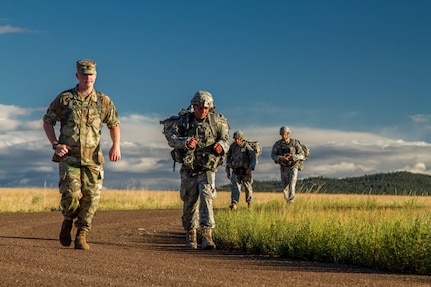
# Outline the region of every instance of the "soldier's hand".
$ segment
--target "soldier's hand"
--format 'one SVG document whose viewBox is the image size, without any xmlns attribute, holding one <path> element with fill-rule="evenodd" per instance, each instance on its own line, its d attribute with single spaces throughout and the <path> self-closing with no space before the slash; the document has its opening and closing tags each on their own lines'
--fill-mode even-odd
<svg viewBox="0 0 431 287">
<path fill-rule="evenodd" d="M 231 173 L 229 172 L 227 172 L 227 177 L 230 181 L 231 177 Z"/>
<path fill-rule="evenodd" d="M 196 138 L 191 138 L 187 143 L 187 147 L 190 149 L 194 149 L 196 146 L 198 142 L 198 139 Z"/>
<path fill-rule="evenodd" d="M 217 154 L 221 154 L 223 151 L 223 149 L 221 145 L 217 143 L 215 143 L 213 148 L 216 152 Z"/>
<path fill-rule="evenodd" d="M 69 151 L 69 147 L 67 145 L 61 144 L 57 144 L 57 146 L 55 150 L 55 154 L 56 154 L 61 157 L 65 156 Z"/>
<path fill-rule="evenodd" d="M 288 156 L 281 156 L 280 155 L 279 160 L 284 161 L 290 161 L 292 159 L 292 155 L 289 154 Z"/>
<path fill-rule="evenodd" d="M 121 152 L 119 146 L 114 145 L 110 148 L 109 153 L 109 157 L 110 161 L 111 161 L 115 162 L 120 160 L 121 158 Z"/>
</svg>

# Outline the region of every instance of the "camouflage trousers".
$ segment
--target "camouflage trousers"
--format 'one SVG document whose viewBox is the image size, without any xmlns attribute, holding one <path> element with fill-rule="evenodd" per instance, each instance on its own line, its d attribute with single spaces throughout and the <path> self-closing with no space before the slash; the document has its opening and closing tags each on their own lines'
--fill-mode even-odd
<svg viewBox="0 0 431 287">
<path fill-rule="evenodd" d="M 196 173 L 186 168 L 182 167 L 180 172 L 181 178 L 180 196 L 183 203 L 183 207 L 182 224 L 184 229 L 187 230 L 198 228 L 204 229 L 205 228 L 214 228 L 215 224 L 213 208 L 213 201 L 216 197 L 215 180 L 215 172 L 209 171 Z"/>
<path fill-rule="evenodd" d="M 234 172 L 232 173 L 231 182 L 231 202 L 233 203 L 237 203 L 239 202 L 240 194 L 243 186 L 246 198 L 245 199 L 247 203 L 251 202 L 253 198 L 253 193 L 252 186 L 253 180 L 251 174 L 249 175 L 238 175 Z"/>
<path fill-rule="evenodd" d="M 86 230 L 90 230 L 92 220 L 99 204 L 103 181 L 103 176 L 104 174 L 102 166 L 87 166 L 75 167 L 63 162 L 59 162 L 59 174 L 60 178 L 59 183 L 59 189 L 61 196 L 60 204 L 61 206 L 61 211 L 65 219 L 73 219 L 78 218 L 75 222 L 75 226 L 80 229 Z"/>
<path fill-rule="evenodd" d="M 298 168 L 296 167 L 291 167 L 281 166 L 280 168 L 281 174 L 281 178 L 283 189 L 284 197 L 287 202 L 290 202 L 294 200 L 295 194 L 296 185 L 298 172 Z"/>
</svg>

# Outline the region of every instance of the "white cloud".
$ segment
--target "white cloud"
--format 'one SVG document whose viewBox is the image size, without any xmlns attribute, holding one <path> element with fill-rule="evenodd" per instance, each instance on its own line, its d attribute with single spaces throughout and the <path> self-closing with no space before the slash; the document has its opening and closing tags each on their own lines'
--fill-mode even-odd
<svg viewBox="0 0 431 287">
<path fill-rule="evenodd" d="M 322 175 L 328 174 L 329 170 L 331 174 L 343 173 L 347 173 L 345 172 L 352 173 L 359 172 L 364 173 L 371 171 L 371 167 L 367 167 L 366 165 L 363 165 L 352 162 L 334 162 L 336 163 L 328 164 L 324 164 L 320 165 L 317 167 L 313 168 L 314 172 L 315 172 Z"/>
<path fill-rule="evenodd" d="M 391 139 L 378 134 L 351 131 L 349 132 L 332 129 L 317 129 L 308 127 L 292 126 L 292 136 L 309 145 L 311 152 L 310 158 L 305 164 L 305 168 L 300 174 L 300 178 L 319 176 L 339 178 L 402 170 L 427 174 L 431 174 L 425 163 L 431 162 L 430 144 L 423 141 L 409 141 L 402 139 Z M 173 163 L 170 154 L 170 149 L 162 133 L 162 125 L 158 122 L 165 117 L 158 115 L 148 115 L 131 114 L 120 115 L 122 160 L 114 163 L 109 162 L 108 154 L 111 143 L 108 129 L 104 127 L 102 146 L 105 156 L 105 186 L 112 188 L 177 189 L 179 185 L 179 176 L 178 172 L 180 165 L 176 166 L 176 173 L 172 172 Z M 51 162 L 52 151 L 42 129 L 40 109 L 25 109 L 15 106 L 0 105 L 0 142 L 1 166 L 0 185 L 4 185 L 56 186 L 58 179 L 57 165 Z M 269 158 L 273 143 L 280 138 L 278 126 L 256 126 L 245 126 L 243 130 L 247 138 L 258 140 L 263 144 L 263 153 L 259 159 L 259 164 L 253 175 L 256 180 L 280 180 L 279 167 Z M 228 184 L 228 182 L 222 166 L 217 174 L 217 185 Z M 37 120 L 29 119 L 35 112 Z"/>
<path fill-rule="evenodd" d="M 382 136 L 370 133 L 356 132 L 350 132 L 326 129 L 319 129 L 299 126 L 290 129 L 292 132 L 291 137 L 296 138 L 309 145 L 323 144 L 335 142 L 340 143 L 344 143 L 361 142 L 362 144 L 371 143 L 383 142 L 387 139 Z M 279 134 L 280 126 L 270 126 L 258 127 L 254 126 L 242 129 L 246 138 L 257 139 L 264 145 L 272 145 L 277 140 L 281 138 Z M 233 132 L 236 129 L 232 129 Z"/>
<path fill-rule="evenodd" d="M 12 33 L 16 33 L 29 32 L 28 30 L 24 28 L 16 27 L 8 25 L 0 25 L 0 34 Z"/>
<path fill-rule="evenodd" d="M 431 118 L 431 115 L 421 114 L 417 114 L 410 116 L 411 120 L 416 123 L 429 123 Z"/>
<path fill-rule="evenodd" d="M 20 124 L 20 123 L 17 119 L 18 116 L 26 114 L 26 110 L 15 106 L 9 106 L 0 104 L 0 132 L 5 131 L 15 130 Z"/>
<path fill-rule="evenodd" d="M 131 173 L 143 173 L 156 169 L 159 165 L 156 159 L 155 158 L 147 157 L 125 157 L 123 156 L 122 160 L 118 162 L 112 163 L 110 165 L 110 169 L 113 171 L 127 171 Z"/>
<path fill-rule="evenodd" d="M 407 165 L 400 169 L 400 171 L 408 171 L 414 173 L 421 173 L 431 175 L 431 170 L 427 170 L 426 164 L 423 162 L 418 162 L 412 165 Z"/>
<path fill-rule="evenodd" d="M 162 117 L 158 115 L 147 115 L 149 116 L 134 114 L 124 116 L 120 116 L 121 137 L 122 141 L 127 142 L 130 144 L 137 143 L 141 143 L 147 146 L 156 146 L 160 147 L 160 144 L 164 143 L 164 137 L 161 131 L 162 127 L 159 123 L 159 121 Z M 109 137 L 104 137 L 104 138 L 109 140 Z"/>
</svg>

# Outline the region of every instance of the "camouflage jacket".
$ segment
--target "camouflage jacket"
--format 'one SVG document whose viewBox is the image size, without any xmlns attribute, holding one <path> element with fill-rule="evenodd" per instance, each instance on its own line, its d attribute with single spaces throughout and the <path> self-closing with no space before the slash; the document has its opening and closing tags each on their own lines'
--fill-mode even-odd
<svg viewBox="0 0 431 287">
<path fill-rule="evenodd" d="M 291 139 L 287 142 L 283 141 L 283 138 L 274 143 L 272 148 L 271 157 L 275 163 L 282 165 L 280 166 L 297 167 L 300 161 L 304 159 L 304 152 L 301 146 L 297 140 Z M 283 161 L 279 161 L 279 156 L 286 156 L 288 155 L 291 154 L 293 158 L 290 162 Z"/>
<path fill-rule="evenodd" d="M 54 126 L 59 121 L 61 125 L 58 141 L 61 144 L 67 144 L 70 148 L 69 152 L 66 156 L 62 157 L 54 155 L 53 162 L 66 161 L 71 164 L 90 166 L 103 164 L 104 160 L 100 146 L 100 142 L 102 123 L 106 123 L 109 129 L 113 128 L 119 124 L 116 108 L 110 98 L 105 94 L 98 92 L 94 89 L 86 98 L 80 99 L 78 92 L 77 85 L 75 88 L 62 92 L 52 101 L 48 108 L 42 120 Z"/>
<path fill-rule="evenodd" d="M 231 144 L 228 152 L 226 158 L 226 172 L 230 172 L 230 169 L 236 170 L 245 170 L 250 168 L 254 171 L 256 164 L 256 155 L 252 147 L 245 141 L 239 146 L 235 142 Z"/>
<path fill-rule="evenodd" d="M 229 125 L 227 120 L 223 115 L 210 112 L 203 121 L 197 121 L 195 118 L 193 113 L 187 113 L 181 116 L 179 119 L 171 128 L 167 133 L 168 144 L 175 149 L 183 150 L 185 155 L 184 158 L 183 167 L 187 168 L 194 171 L 201 171 L 210 170 L 215 171 L 223 162 L 226 154 L 229 149 Z M 192 138 L 198 138 L 198 144 L 195 149 L 189 149 L 187 146 L 187 142 Z M 213 149 L 215 142 L 221 145 L 223 149 L 222 154 L 218 155 Z"/>
</svg>

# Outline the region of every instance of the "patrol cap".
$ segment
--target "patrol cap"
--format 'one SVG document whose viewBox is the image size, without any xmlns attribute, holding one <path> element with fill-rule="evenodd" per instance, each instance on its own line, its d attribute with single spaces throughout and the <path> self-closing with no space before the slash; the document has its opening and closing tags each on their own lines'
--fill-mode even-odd
<svg viewBox="0 0 431 287">
<path fill-rule="evenodd" d="M 207 91 L 203 90 L 199 90 L 201 91 L 196 92 L 194 96 L 191 101 L 191 105 L 196 104 L 203 107 L 214 108 L 213 99 L 212 94 Z"/>
<path fill-rule="evenodd" d="M 291 129 L 287 126 L 282 126 L 280 129 L 280 135 L 287 134 L 287 133 L 291 133 L 290 130 Z"/>
<path fill-rule="evenodd" d="M 85 59 L 83 60 L 78 60 L 76 63 L 77 69 L 77 73 L 82 74 L 96 74 L 96 62 L 91 60 Z"/>
<path fill-rule="evenodd" d="M 233 137 L 235 139 L 243 139 L 244 137 L 244 135 L 242 131 L 238 130 L 234 132 Z"/>
</svg>

